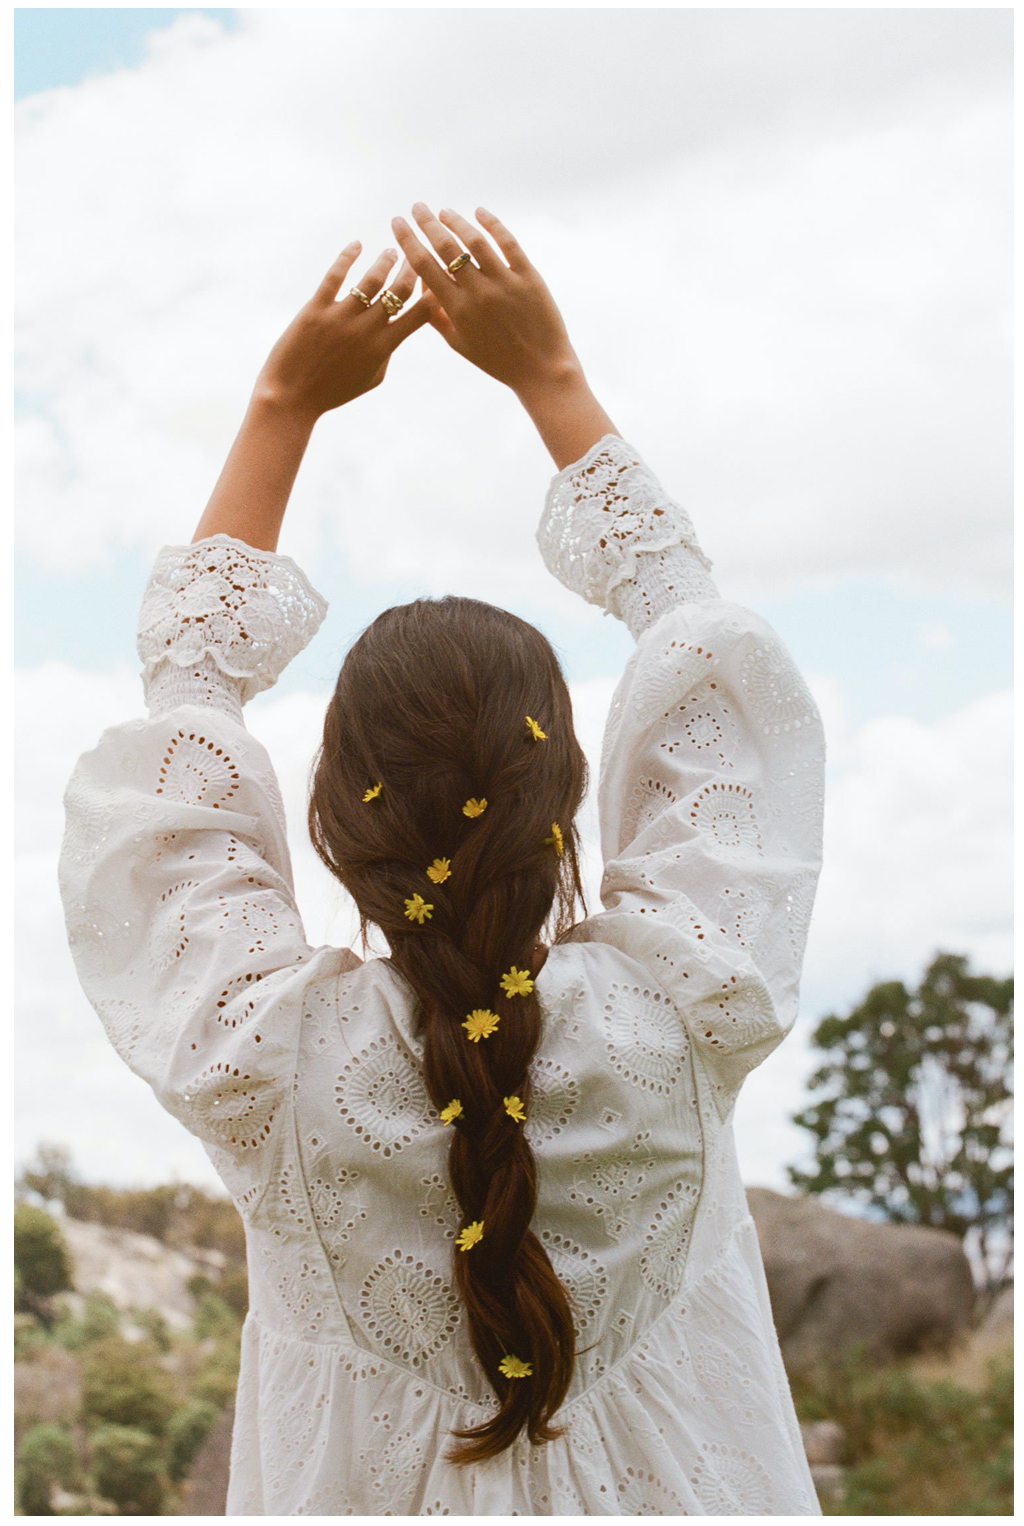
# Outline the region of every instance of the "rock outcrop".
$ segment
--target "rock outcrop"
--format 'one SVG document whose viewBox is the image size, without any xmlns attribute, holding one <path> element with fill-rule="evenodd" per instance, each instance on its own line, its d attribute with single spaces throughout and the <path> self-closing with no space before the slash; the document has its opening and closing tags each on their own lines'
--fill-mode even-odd
<svg viewBox="0 0 1024 1526">
<path fill-rule="evenodd" d="M 77 1297 L 93 1291 L 105 1293 L 119 1309 L 157 1309 L 172 1328 L 185 1328 L 194 1316 L 195 1302 L 187 1287 L 190 1279 L 200 1272 L 214 1280 L 224 1261 L 218 1252 L 193 1250 L 188 1254 L 174 1250 L 152 1237 L 127 1230 L 112 1228 L 63 1216 L 58 1222 L 73 1259 L 75 1295 L 63 1295 L 74 1305 Z"/>
<path fill-rule="evenodd" d="M 746 1197 L 756 1225 L 783 1357 L 790 1373 L 805 1368 L 859 1341 L 876 1356 L 890 1358 L 930 1349 L 946 1350 L 970 1326 L 975 1300 L 975 1287 L 970 1264 L 957 1236 L 930 1228 L 879 1223 L 838 1213 L 814 1197 L 792 1197 L 764 1188 L 749 1188 Z"/>
</svg>

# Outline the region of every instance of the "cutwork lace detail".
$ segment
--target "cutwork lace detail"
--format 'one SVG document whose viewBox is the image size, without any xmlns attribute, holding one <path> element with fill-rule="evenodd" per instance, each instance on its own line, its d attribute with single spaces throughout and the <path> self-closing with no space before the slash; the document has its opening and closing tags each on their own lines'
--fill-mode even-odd
<svg viewBox="0 0 1024 1526">
<path fill-rule="evenodd" d="M 608 434 L 595 444 L 584 456 L 556 476 L 549 487 L 537 538 L 546 565 L 566 586 L 624 620 L 635 637 L 666 611 L 686 600 L 717 598 L 717 590 L 709 575 L 710 562 L 698 546 L 689 514 L 669 498 L 641 459 L 620 437 Z"/>
<path fill-rule="evenodd" d="M 625 620 L 639 639 L 608 713 L 599 789 L 604 909 L 551 949 L 537 980 L 544 1022 L 530 1067 L 523 1132 L 536 1153 L 536 1209 L 531 1224 L 568 1292 L 580 1353 L 562 1413 L 567 1436 L 540 1448 L 524 1440 L 476 1470 L 449 1469 L 440 1458 L 452 1429 L 492 1417 L 498 1405 L 475 1356 L 454 1282 L 461 1211 L 447 1171 L 454 1130 L 442 1127 L 427 1091 L 415 1001 L 391 962 L 306 945 L 294 899 L 280 791 L 268 758 L 243 724 L 242 702 L 269 685 L 322 621 L 325 606 L 293 563 L 224 537 L 163 551 L 144 601 L 138 642 L 151 718 L 110 729 L 80 761 L 66 793 L 67 831 L 59 869 L 69 937 L 80 979 L 117 1051 L 202 1142 L 246 1223 L 251 1307 L 244 1330 L 227 1514 L 818 1514 L 732 1143 L 730 1117 L 743 1079 L 792 1025 L 820 858 L 824 744 L 813 701 L 782 643 L 757 615 L 719 599 L 688 518 L 625 442 L 611 434 L 552 482 L 540 535 L 546 561 L 571 587 Z"/>
<path fill-rule="evenodd" d="M 306 645 L 322 621 L 328 607 L 291 558 L 255 549 L 227 535 L 217 535 L 188 546 L 165 547 L 157 558 L 140 613 L 137 648 L 143 666 L 147 692 L 160 668 L 167 662 L 182 670 L 194 669 L 199 686 L 212 680 L 211 663 L 223 674 L 240 681 L 234 686 L 242 703 L 273 684 L 287 663 Z"/>
</svg>

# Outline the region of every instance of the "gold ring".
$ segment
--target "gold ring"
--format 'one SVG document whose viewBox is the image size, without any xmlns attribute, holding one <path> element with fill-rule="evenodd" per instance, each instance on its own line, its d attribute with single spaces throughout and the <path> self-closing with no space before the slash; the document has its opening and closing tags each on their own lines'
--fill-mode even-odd
<svg viewBox="0 0 1024 1526">
<path fill-rule="evenodd" d="M 402 310 L 405 304 L 405 299 L 400 298 L 389 287 L 381 293 L 380 300 L 382 305 L 390 316 L 393 316 Z"/>
<path fill-rule="evenodd" d="M 449 263 L 447 268 L 450 273 L 454 274 L 466 264 L 471 259 L 471 255 L 464 251 Z"/>
<path fill-rule="evenodd" d="M 362 302 L 365 307 L 371 306 L 371 299 L 362 291 L 356 285 L 350 289 L 349 294 L 355 296 Z"/>
</svg>

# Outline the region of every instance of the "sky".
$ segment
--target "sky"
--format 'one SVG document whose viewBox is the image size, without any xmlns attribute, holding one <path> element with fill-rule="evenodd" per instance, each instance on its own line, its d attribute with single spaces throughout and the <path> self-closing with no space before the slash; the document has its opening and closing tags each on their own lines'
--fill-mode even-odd
<svg viewBox="0 0 1024 1526">
<path fill-rule="evenodd" d="M 363 240 L 362 269 L 393 240 L 389 219 L 419 199 L 470 213 L 482 201 L 512 228 L 553 291 L 591 385 L 620 431 L 692 517 L 723 596 L 754 608 L 774 625 L 801 667 L 823 714 L 829 752 L 824 859 L 795 1032 L 746 1084 L 735 1119 L 746 1182 L 784 1189 L 786 1164 L 806 1161 L 805 1136 L 788 1119 L 804 1102 L 815 1020 L 851 1006 L 876 979 L 916 980 L 938 948 L 962 952 L 990 973 L 1010 972 L 1011 15 L 996 10 L 351 9 L 340 10 L 16 10 L 15 448 L 18 1160 L 44 1140 L 64 1142 L 89 1180 L 217 1182 L 204 1153 L 112 1052 L 73 975 L 56 884 L 64 786 L 76 759 L 106 727 L 143 711 L 133 640 L 137 607 L 157 549 L 190 541 L 268 350 L 349 239 Z M 288 813 L 299 904 L 311 943 L 351 941 L 353 913 L 304 840 L 304 783 L 338 665 L 351 638 L 386 604 L 448 591 L 494 600 L 540 625 L 563 658 L 585 747 L 596 764 L 606 706 L 632 645 L 626 630 L 556 584 L 541 564 L 533 536 L 554 466 L 512 394 L 460 360 L 428 326 L 396 353 L 384 386 L 317 423 L 280 540 L 331 604 L 321 632 L 246 717 L 277 765 Z M 592 901 L 600 876 L 592 802 L 582 816 Z"/>
</svg>

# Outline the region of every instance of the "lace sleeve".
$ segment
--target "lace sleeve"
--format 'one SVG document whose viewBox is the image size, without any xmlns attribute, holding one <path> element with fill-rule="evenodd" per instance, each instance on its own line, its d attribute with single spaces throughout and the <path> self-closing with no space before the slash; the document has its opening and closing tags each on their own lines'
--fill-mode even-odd
<svg viewBox="0 0 1024 1526">
<path fill-rule="evenodd" d="M 605 731 L 599 786 L 604 911 L 581 925 L 576 936 L 611 943 L 639 962 L 670 998 L 707 1070 L 717 1105 L 727 1113 L 746 1074 L 775 1048 L 796 1019 L 802 960 L 821 862 L 825 742 L 817 708 L 789 653 L 772 628 L 752 611 L 720 599 L 686 512 L 669 499 L 635 452 L 611 434 L 552 481 L 538 538 L 548 566 L 567 586 L 625 620 L 638 643 L 614 697 Z"/>
<path fill-rule="evenodd" d="M 717 591 L 710 575 L 711 563 L 699 547 L 688 512 L 670 498 L 633 448 L 611 433 L 597 442 L 583 457 L 555 476 L 550 484 L 537 537 L 547 568 L 569 588 L 624 621 L 635 637 L 673 606 L 688 600 L 717 598 Z"/>
<path fill-rule="evenodd" d="M 323 620 L 327 606 L 291 558 L 253 548 L 230 536 L 219 535 L 186 546 L 164 547 L 157 559 L 140 608 L 137 650 L 142 663 L 146 700 L 151 714 L 165 713 L 184 703 L 222 709 L 237 718 L 245 701 L 274 684 L 286 665 L 309 642 Z"/>
</svg>

